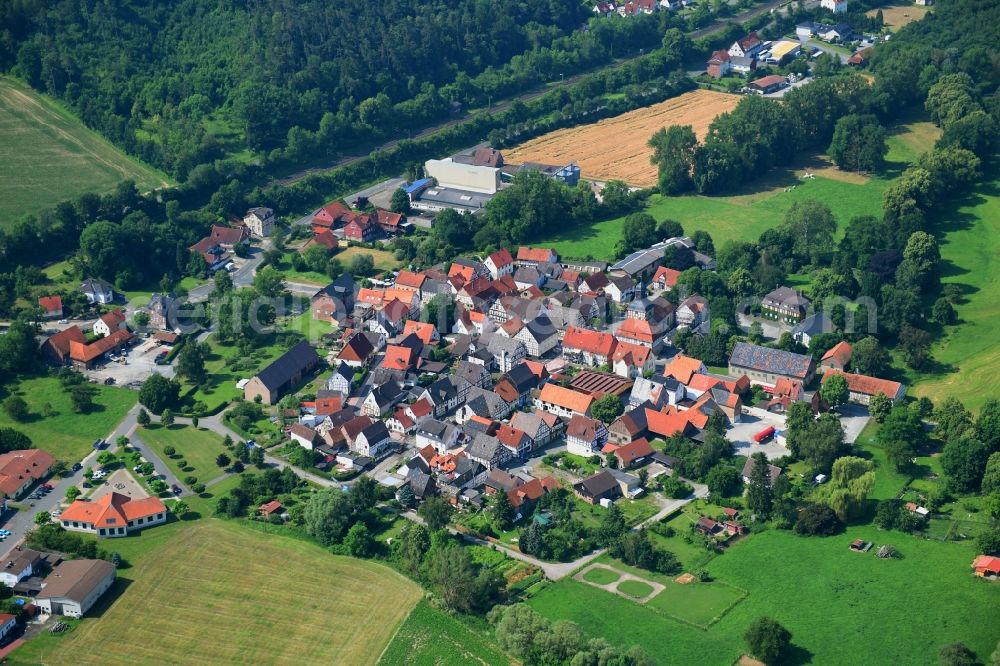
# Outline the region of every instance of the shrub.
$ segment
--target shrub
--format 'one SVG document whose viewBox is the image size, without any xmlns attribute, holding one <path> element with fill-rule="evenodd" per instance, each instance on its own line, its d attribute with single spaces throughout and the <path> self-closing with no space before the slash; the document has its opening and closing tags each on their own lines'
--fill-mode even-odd
<svg viewBox="0 0 1000 666">
<path fill-rule="evenodd" d="M 795 532 L 801 535 L 811 535 L 828 536 L 836 533 L 840 528 L 841 524 L 835 512 L 828 506 L 824 504 L 809 504 L 800 512 L 798 520 L 795 525 Z"/>
</svg>

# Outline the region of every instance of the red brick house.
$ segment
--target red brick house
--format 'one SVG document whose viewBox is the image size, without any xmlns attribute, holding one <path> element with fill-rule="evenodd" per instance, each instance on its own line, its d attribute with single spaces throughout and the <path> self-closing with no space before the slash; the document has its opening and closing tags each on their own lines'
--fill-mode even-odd
<svg viewBox="0 0 1000 666">
<path fill-rule="evenodd" d="M 328 204 L 321 208 L 313 217 L 313 222 L 312 224 L 314 235 L 334 228 L 353 213 L 345 204 L 336 201 Z"/>
<path fill-rule="evenodd" d="M 359 242 L 370 242 L 381 236 L 381 229 L 378 224 L 374 223 L 369 215 L 365 214 L 358 214 L 351 217 L 344 225 L 344 235 L 346 239 Z"/>
</svg>

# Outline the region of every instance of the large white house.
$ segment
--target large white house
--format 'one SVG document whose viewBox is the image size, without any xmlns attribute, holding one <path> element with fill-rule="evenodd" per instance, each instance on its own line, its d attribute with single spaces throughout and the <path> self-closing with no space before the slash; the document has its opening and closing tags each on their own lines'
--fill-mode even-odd
<svg viewBox="0 0 1000 666">
<path fill-rule="evenodd" d="M 62 527 L 68 530 L 84 532 L 95 534 L 99 537 L 123 537 L 134 531 L 165 522 L 167 518 L 167 507 L 158 498 L 152 497 L 136 500 L 115 492 L 111 492 L 94 501 L 76 500 L 60 515 L 59 520 Z"/>
</svg>

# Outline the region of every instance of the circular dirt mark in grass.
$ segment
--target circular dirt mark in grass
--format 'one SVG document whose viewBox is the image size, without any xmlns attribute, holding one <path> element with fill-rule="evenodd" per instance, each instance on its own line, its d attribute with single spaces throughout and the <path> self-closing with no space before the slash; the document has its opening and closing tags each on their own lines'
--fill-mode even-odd
<svg viewBox="0 0 1000 666">
<path fill-rule="evenodd" d="M 644 598 L 651 594 L 654 590 L 652 586 L 644 582 L 636 580 L 627 580 L 622 582 L 617 586 L 617 590 L 622 593 L 631 597 L 638 598 Z"/>
<path fill-rule="evenodd" d="M 613 583 L 620 579 L 620 574 L 613 570 L 602 567 L 596 567 L 587 571 L 583 576 L 585 581 L 600 585 L 605 585 Z"/>
</svg>

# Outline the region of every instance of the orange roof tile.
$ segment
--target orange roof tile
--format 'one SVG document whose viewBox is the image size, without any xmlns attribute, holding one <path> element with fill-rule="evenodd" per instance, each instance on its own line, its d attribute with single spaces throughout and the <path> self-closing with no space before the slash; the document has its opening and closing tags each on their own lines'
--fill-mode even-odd
<svg viewBox="0 0 1000 666">
<path fill-rule="evenodd" d="M 872 396 L 880 392 L 893 399 L 900 397 L 903 393 L 903 385 L 897 382 L 864 375 L 844 372 L 837 369 L 829 369 L 823 376 L 822 383 L 826 383 L 831 376 L 841 375 L 846 379 L 849 391 L 865 395 Z"/>
<path fill-rule="evenodd" d="M 542 388 L 539 395 L 539 399 L 543 402 L 549 403 L 582 414 L 586 413 L 593 401 L 593 396 L 562 387 L 557 384 L 547 383 Z"/>
<path fill-rule="evenodd" d="M 523 246 L 518 248 L 517 255 L 517 259 L 523 261 L 530 261 L 541 262 L 548 261 L 555 253 L 554 249 L 546 248 L 536 248 Z"/>
<path fill-rule="evenodd" d="M 59 519 L 92 524 L 95 528 L 106 527 L 126 527 L 128 522 L 166 512 L 166 507 L 158 498 L 152 497 L 136 500 L 122 494 L 111 492 L 94 501 L 75 500 L 61 515 Z"/>
<path fill-rule="evenodd" d="M 52 455 L 40 449 L 28 449 L 11 451 L 0 455 L 0 492 L 6 495 L 12 496 L 24 486 L 29 479 L 38 479 L 44 476 L 55 461 Z"/>
<path fill-rule="evenodd" d="M 653 279 L 654 283 L 662 283 L 669 288 L 673 288 L 676 284 L 681 272 L 661 265 L 654 274 Z"/>
<path fill-rule="evenodd" d="M 384 368 L 405 371 L 412 367 L 414 360 L 413 350 L 409 348 L 395 345 L 387 345 L 382 366 Z"/>
<path fill-rule="evenodd" d="M 421 322 L 413 320 L 407 320 L 404 326 L 403 335 L 415 334 L 423 343 L 429 345 L 433 343 L 435 339 L 437 331 L 433 324 L 426 322 Z"/>
<path fill-rule="evenodd" d="M 612 357 L 612 362 L 616 363 L 624 360 L 626 364 L 635 367 L 644 367 L 648 361 L 652 353 L 651 349 L 643 345 L 619 341 Z"/>
<path fill-rule="evenodd" d="M 672 376 L 680 382 L 686 385 L 690 382 L 693 375 L 703 373 L 704 364 L 700 360 L 686 356 L 678 353 L 664 369 L 664 375 Z"/>
<path fill-rule="evenodd" d="M 618 328 L 615 334 L 617 338 L 625 338 L 639 340 L 651 344 L 660 338 L 660 332 L 654 328 L 650 322 L 645 320 L 634 318 L 627 318 Z"/>
<path fill-rule="evenodd" d="M 403 288 L 420 289 L 425 281 L 427 276 L 422 272 L 414 272 L 406 270 L 401 270 L 394 281 L 397 288 Z"/>
<path fill-rule="evenodd" d="M 563 341 L 563 348 L 574 349 L 609 357 L 613 354 L 617 341 L 612 334 L 570 325 L 566 330 Z"/>
<path fill-rule="evenodd" d="M 821 356 L 821 362 L 829 360 L 836 360 L 840 365 L 845 366 L 850 362 L 853 352 L 853 347 L 846 341 L 840 341 Z"/>
</svg>

